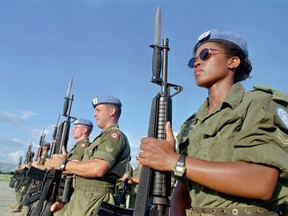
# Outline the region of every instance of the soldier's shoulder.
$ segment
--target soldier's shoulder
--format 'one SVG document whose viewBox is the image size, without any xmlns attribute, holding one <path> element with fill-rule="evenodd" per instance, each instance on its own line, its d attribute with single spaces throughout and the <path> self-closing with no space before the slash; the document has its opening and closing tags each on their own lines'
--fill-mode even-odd
<svg viewBox="0 0 288 216">
<path fill-rule="evenodd" d="M 288 104 L 288 94 L 275 88 L 273 88 L 267 85 L 256 85 L 258 86 L 254 86 L 252 91 L 250 91 L 259 95 L 262 95 L 263 97 L 267 96 L 271 97 L 273 101 Z"/>
</svg>

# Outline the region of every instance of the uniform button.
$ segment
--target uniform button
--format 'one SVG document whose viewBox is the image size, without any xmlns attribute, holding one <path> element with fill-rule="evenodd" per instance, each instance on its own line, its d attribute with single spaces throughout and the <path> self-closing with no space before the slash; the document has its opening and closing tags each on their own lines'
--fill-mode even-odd
<svg viewBox="0 0 288 216">
<path fill-rule="evenodd" d="M 251 215 L 251 213 L 249 209 L 245 209 L 244 211 L 246 215 Z"/>
<path fill-rule="evenodd" d="M 256 209 L 257 213 L 262 214 L 264 214 L 264 210 L 262 209 L 257 209 L 257 211 Z"/>
<path fill-rule="evenodd" d="M 238 210 L 237 209 L 233 209 L 232 212 L 233 215 L 238 215 Z"/>
<path fill-rule="evenodd" d="M 222 209 L 221 211 L 222 215 L 226 215 L 227 213 L 225 209 Z"/>
</svg>

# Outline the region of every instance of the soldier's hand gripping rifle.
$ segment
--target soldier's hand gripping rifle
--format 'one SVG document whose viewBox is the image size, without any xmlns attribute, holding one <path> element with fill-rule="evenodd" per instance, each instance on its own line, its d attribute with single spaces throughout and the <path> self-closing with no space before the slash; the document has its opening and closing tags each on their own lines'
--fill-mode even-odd
<svg viewBox="0 0 288 216">
<path fill-rule="evenodd" d="M 47 171 L 45 176 L 43 189 L 39 200 L 37 204 L 33 210 L 30 216 L 51 216 L 54 214 L 50 210 L 52 204 L 57 201 L 60 183 L 61 181 L 62 171 L 53 169 Z M 62 147 L 67 148 L 69 136 L 71 120 L 73 117 L 70 116 L 74 96 L 71 92 L 72 84 L 73 80 L 71 79 L 68 87 L 67 96 L 63 99 L 65 99 L 63 110 L 63 115 L 67 119 L 63 122 L 62 122 L 58 129 L 56 141 L 51 150 L 51 155 L 56 154 L 62 154 Z"/>
<path fill-rule="evenodd" d="M 168 38 L 164 38 L 161 46 L 161 12 L 158 6 L 156 14 L 155 37 L 154 44 L 149 46 L 154 49 L 153 56 L 152 67 L 153 74 L 151 82 L 161 86 L 161 91 L 153 98 L 148 133 L 148 137 L 154 137 L 160 139 L 165 139 L 165 128 L 166 122 L 172 120 L 172 97 L 179 93 L 184 89 L 181 86 L 173 84 L 167 82 L 167 74 L 169 43 Z M 141 171 L 138 191 L 137 193 L 135 206 L 133 211 L 113 206 L 107 203 L 102 203 L 98 212 L 99 216 L 121 215 L 146 216 L 166 216 L 170 215 L 170 208 L 169 197 L 171 193 L 171 173 L 167 172 L 160 172 L 143 166 Z M 170 94 L 170 88 L 172 88 L 176 91 L 172 94 Z M 161 75 L 161 70 L 162 72 L 162 78 Z"/>
</svg>

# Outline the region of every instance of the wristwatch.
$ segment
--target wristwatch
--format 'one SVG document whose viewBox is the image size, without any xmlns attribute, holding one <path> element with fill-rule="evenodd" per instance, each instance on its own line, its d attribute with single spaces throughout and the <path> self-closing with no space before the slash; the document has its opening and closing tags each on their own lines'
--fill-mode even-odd
<svg viewBox="0 0 288 216">
<path fill-rule="evenodd" d="M 187 169 L 185 164 L 185 160 L 186 156 L 185 154 L 181 154 L 176 164 L 174 164 L 174 175 L 179 177 L 183 177 L 183 176 L 185 173 Z"/>
<path fill-rule="evenodd" d="M 67 163 L 69 161 L 66 159 L 62 161 L 59 167 L 59 169 L 60 171 L 64 171 Z"/>
</svg>

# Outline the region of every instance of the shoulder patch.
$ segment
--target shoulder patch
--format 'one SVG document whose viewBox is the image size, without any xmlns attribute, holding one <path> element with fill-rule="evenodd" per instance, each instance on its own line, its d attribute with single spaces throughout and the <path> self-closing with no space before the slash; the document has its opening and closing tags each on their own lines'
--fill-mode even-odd
<svg viewBox="0 0 288 216">
<path fill-rule="evenodd" d="M 282 122 L 286 127 L 288 130 L 288 113 L 283 108 L 279 107 L 277 107 L 276 110 L 277 115 L 278 115 Z"/>
<path fill-rule="evenodd" d="M 119 138 L 119 134 L 115 133 L 116 132 L 111 132 L 110 135 L 111 139 L 112 138 L 118 139 Z"/>
</svg>

